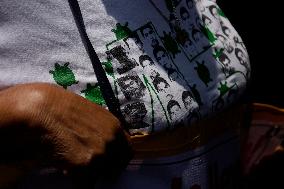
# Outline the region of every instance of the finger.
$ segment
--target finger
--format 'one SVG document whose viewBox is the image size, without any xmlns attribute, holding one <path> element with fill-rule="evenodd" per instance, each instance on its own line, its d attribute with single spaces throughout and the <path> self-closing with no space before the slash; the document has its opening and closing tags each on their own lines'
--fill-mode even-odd
<svg viewBox="0 0 284 189">
<path fill-rule="evenodd" d="M 1 128 L 0 133 L 0 150 L 1 148 L 0 156 L 0 160 L 4 161 L 5 160 L 11 162 L 15 162 L 24 160 L 37 159 L 42 151 L 44 151 L 44 149 L 41 145 L 40 141 L 40 137 L 44 132 L 42 129 L 36 128 L 31 129 L 23 126 L 24 125 L 15 125 L 17 126 L 13 126 L 5 128 Z"/>
</svg>

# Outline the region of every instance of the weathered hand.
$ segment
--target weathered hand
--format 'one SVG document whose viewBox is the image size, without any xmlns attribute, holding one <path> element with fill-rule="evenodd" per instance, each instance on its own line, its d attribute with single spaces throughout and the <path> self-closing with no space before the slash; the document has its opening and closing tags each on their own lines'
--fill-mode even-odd
<svg viewBox="0 0 284 189">
<path fill-rule="evenodd" d="M 31 84 L 19 85 L 7 89 L 0 92 L 0 107 L 5 107 L 5 111 L 0 114 L 0 141 L 1 157 L 2 161 L 35 160 L 38 165 L 51 165 L 71 172 L 74 170 L 91 170 L 97 175 L 108 173 L 118 170 L 127 164 L 131 157 L 129 137 L 120 127 L 120 123 L 111 113 L 99 106 L 75 94 L 54 85 L 37 83 L 39 84 Z"/>
</svg>

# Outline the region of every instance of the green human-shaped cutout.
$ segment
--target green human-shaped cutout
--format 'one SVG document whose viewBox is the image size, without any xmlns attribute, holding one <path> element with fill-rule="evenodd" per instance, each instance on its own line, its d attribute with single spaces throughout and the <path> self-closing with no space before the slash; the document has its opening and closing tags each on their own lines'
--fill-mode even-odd
<svg viewBox="0 0 284 189">
<path fill-rule="evenodd" d="M 165 35 L 162 37 L 161 37 L 165 46 L 166 50 L 172 54 L 173 56 L 174 59 L 175 57 L 175 55 L 181 52 L 179 49 L 178 45 L 177 43 L 171 35 L 171 33 L 167 34 L 164 30 L 163 34 Z"/>
<path fill-rule="evenodd" d="M 130 34 L 131 36 L 132 31 L 130 30 L 128 26 L 128 22 L 126 22 L 125 25 L 122 25 L 119 23 L 116 24 L 116 29 L 112 29 L 111 31 L 115 33 L 117 40 L 118 40 L 128 37 Z"/>
<path fill-rule="evenodd" d="M 213 56 L 216 60 L 217 59 L 221 56 L 224 51 L 224 48 L 220 48 L 222 49 L 216 49 L 214 54 L 213 52 Z"/>
<path fill-rule="evenodd" d="M 227 85 L 227 84 L 226 80 L 224 83 L 220 82 L 220 87 L 218 89 L 220 92 L 220 97 L 226 94 L 230 89 Z"/>
<path fill-rule="evenodd" d="M 208 88 L 208 84 L 210 81 L 214 81 L 210 78 L 210 73 L 208 68 L 204 65 L 204 61 L 201 62 L 203 63 L 200 63 L 196 61 L 197 65 L 198 66 L 193 68 L 197 71 L 199 77 Z"/>
<path fill-rule="evenodd" d="M 183 46 L 184 46 L 185 43 L 190 40 L 188 32 L 184 29 L 179 28 L 181 27 L 177 27 L 175 28 L 176 34 L 176 41 Z"/>
<path fill-rule="evenodd" d="M 227 18 L 223 11 L 219 8 L 218 7 L 217 11 L 219 15 L 225 18 Z"/>
<path fill-rule="evenodd" d="M 78 81 L 76 81 L 75 76 L 72 70 L 68 67 L 69 63 L 70 62 L 67 62 L 62 66 L 57 63 L 55 63 L 55 68 L 54 70 L 50 70 L 49 73 L 53 75 L 53 78 L 57 84 L 61 86 L 66 89 L 67 87 L 78 83 Z"/>
<path fill-rule="evenodd" d="M 81 93 L 83 93 L 85 95 L 86 99 L 87 99 L 99 105 L 103 105 L 106 104 L 100 89 L 100 85 L 99 87 L 98 84 L 96 84 L 93 86 L 89 83 L 88 83 L 85 90 L 82 90 Z"/>
<path fill-rule="evenodd" d="M 111 76 L 114 77 L 114 73 L 112 64 L 110 60 L 107 60 L 107 62 L 102 62 L 103 65 L 106 73 Z"/>
<path fill-rule="evenodd" d="M 206 37 L 210 43 L 210 44 L 214 44 L 214 43 L 217 39 L 213 32 L 208 28 L 209 27 L 204 26 L 202 27 L 201 28 L 202 33 L 206 36 Z"/>
<path fill-rule="evenodd" d="M 201 99 L 200 93 L 199 92 L 196 88 L 196 84 L 195 84 L 191 87 L 190 88 L 192 93 L 194 97 L 194 98 L 200 107 L 201 105 L 202 107 L 203 103 Z"/>
</svg>

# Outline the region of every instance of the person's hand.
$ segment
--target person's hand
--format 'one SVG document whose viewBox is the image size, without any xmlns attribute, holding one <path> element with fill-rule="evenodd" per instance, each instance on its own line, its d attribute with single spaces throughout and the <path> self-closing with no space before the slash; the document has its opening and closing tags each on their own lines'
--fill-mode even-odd
<svg viewBox="0 0 284 189">
<path fill-rule="evenodd" d="M 126 166 L 131 157 L 129 137 L 120 127 L 120 122 L 110 112 L 99 106 L 75 94 L 56 86 L 48 84 L 26 84 L 12 87 L 0 92 L 0 131 L 0 145 L 1 153 L 0 162 L 15 162 L 21 160 L 35 160 L 37 165 L 51 165 L 66 171 L 71 172 L 75 170 L 82 170 L 88 167 L 98 175 L 112 172 Z"/>
</svg>

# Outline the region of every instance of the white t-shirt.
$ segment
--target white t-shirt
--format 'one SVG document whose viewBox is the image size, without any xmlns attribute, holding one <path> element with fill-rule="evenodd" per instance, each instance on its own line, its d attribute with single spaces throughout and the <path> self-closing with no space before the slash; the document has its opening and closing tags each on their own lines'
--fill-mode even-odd
<svg viewBox="0 0 284 189">
<path fill-rule="evenodd" d="M 88 36 L 102 63 L 114 92 L 120 103 L 122 112 L 126 119 L 131 125 L 131 134 L 141 133 L 146 134 L 167 129 L 182 123 L 189 125 L 194 121 L 213 114 L 223 109 L 238 99 L 243 92 L 250 75 L 250 67 L 247 52 L 241 39 L 215 1 L 205 0 L 98 0 L 79 0 Z M 85 50 L 67 0 L 50 1 L 32 0 L 1 0 L 0 7 L 0 90 L 19 83 L 42 82 L 55 83 L 107 108 L 101 94 L 91 62 Z"/>
</svg>

